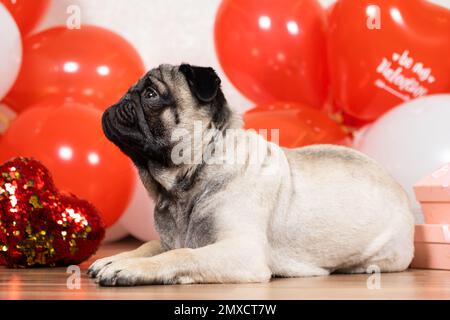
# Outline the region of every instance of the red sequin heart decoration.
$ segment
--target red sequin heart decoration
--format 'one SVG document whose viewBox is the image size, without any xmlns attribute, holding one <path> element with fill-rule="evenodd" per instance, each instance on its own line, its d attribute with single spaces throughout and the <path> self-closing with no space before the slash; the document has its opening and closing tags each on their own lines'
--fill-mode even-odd
<svg viewBox="0 0 450 320">
<path fill-rule="evenodd" d="M 37 161 L 29 158 L 16 158 L 0 166 L 0 262 L 12 267 L 62 266 L 80 263 L 89 258 L 97 249 L 104 236 L 105 230 L 104 224 L 99 213 L 90 203 L 71 194 L 65 194 L 58 191 L 47 168 Z"/>
</svg>

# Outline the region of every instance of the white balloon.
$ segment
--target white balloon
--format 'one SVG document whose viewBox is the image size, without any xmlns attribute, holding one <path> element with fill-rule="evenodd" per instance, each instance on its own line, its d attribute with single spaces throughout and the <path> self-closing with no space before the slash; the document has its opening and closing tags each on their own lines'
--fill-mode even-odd
<svg viewBox="0 0 450 320">
<path fill-rule="evenodd" d="M 412 186 L 419 180 L 444 164 L 450 163 L 450 94 L 440 94 L 427 96 L 407 102 L 391 110 L 376 121 L 362 136 L 359 143 L 358 149 L 380 162 L 405 189 L 410 197 L 418 223 L 423 221 L 419 204 L 415 199 Z"/>
<path fill-rule="evenodd" d="M 110 227 L 106 229 L 106 232 L 105 237 L 103 241 L 104 243 L 108 243 L 118 241 L 124 238 L 129 235 L 129 233 L 121 223 L 120 220 L 119 220 Z"/>
<path fill-rule="evenodd" d="M 147 241 L 159 239 L 159 236 L 154 226 L 154 218 L 153 216 L 155 204 L 148 194 L 148 193 L 137 175 L 137 179 L 134 193 L 129 205 L 120 219 L 121 225 L 134 237 L 142 241 Z"/>
<path fill-rule="evenodd" d="M 0 100 L 8 93 L 15 81 L 19 72 L 22 59 L 22 45 L 20 32 L 14 19 L 4 5 L 0 3 Z"/>
</svg>

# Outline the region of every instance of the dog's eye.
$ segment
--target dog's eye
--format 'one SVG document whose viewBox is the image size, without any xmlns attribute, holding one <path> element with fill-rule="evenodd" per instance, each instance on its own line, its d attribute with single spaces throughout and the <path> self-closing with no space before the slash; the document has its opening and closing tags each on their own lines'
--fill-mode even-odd
<svg viewBox="0 0 450 320">
<path fill-rule="evenodd" d="M 157 97 L 158 97 L 158 93 L 154 88 L 150 87 L 145 90 L 143 95 L 145 99 L 153 99 Z"/>
</svg>

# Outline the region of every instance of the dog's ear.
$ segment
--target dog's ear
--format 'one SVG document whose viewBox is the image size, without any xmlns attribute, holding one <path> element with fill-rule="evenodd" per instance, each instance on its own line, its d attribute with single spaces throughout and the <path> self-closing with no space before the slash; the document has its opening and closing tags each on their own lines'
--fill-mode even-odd
<svg viewBox="0 0 450 320">
<path fill-rule="evenodd" d="M 209 67 L 204 67 L 192 66 L 188 64 L 183 64 L 179 67 L 179 71 L 184 74 L 185 78 L 186 78 L 191 90 L 195 95 L 201 102 L 208 103 L 214 100 L 220 87 L 221 81 L 213 68 Z"/>
</svg>

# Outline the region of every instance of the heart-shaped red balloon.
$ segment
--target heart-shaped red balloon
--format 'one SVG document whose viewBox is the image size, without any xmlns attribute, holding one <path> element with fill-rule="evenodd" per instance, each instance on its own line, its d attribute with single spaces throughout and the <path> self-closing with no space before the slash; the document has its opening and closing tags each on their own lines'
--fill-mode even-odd
<svg viewBox="0 0 450 320">
<path fill-rule="evenodd" d="M 351 117 L 368 122 L 375 120 L 382 114 L 402 102 L 428 94 L 450 92 L 450 10 L 434 5 L 422 0 L 340 0 L 334 6 L 329 17 L 329 60 L 333 99 L 335 107 L 342 110 Z"/>
<path fill-rule="evenodd" d="M 234 85 L 245 95 L 256 103 L 274 103 L 278 101 L 294 101 L 303 103 L 321 110 L 328 96 L 328 87 L 329 83 L 326 60 L 325 15 L 324 11 L 317 0 L 223 0 L 218 10 L 215 23 L 215 44 L 218 57 L 224 71 Z"/>
<path fill-rule="evenodd" d="M 335 122 L 322 112 L 310 107 L 297 103 L 277 103 L 260 105 L 246 112 L 243 117 L 245 128 L 255 130 L 264 136 L 270 141 L 278 144 L 283 147 L 294 148 L 314 144 L 332 143 L 339 144 L 349 144 L 349 138 L 347 134 L 340 125 Z"/>
<path fill-rule="evenodd" d="M 105 233 L 104 224 L 97 210 L 89 203 L 71 194 L 63 194 L 57 191 L 49 171 L 38 161 L 27 158 L 16 158 L 0 166 L 0 256 L 9 267 L 59 266 L 65 265 L 78 264 L 90 257 L 97 249 Z"/>
</svg>

